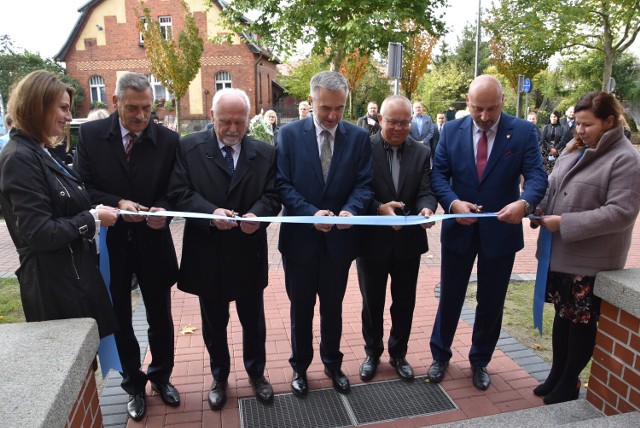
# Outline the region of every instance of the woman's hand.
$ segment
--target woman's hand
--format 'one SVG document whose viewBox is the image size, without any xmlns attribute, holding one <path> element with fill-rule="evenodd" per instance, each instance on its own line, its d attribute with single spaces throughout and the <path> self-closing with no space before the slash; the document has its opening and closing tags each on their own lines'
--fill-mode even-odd
<svg viewBox="0 0 640 428">
<path fill-rule="evenodd" d="M 99 219 L 102 226 L 109 227 L 115 224 L 118 218 L 118 209 L 113 207 L 101 205 L 95 208 Z"/>
</svg>

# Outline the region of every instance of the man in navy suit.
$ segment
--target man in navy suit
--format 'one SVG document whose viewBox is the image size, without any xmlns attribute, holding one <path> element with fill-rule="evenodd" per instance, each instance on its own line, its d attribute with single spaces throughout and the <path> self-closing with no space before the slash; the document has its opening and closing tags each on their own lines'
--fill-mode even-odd
<svg viewBox="0 0 640 428">
<path fill-rule="evenodd" d="M 426 375 L 432 382 L 441 382 L 452 355 L 451 348 L 474 262 L 477 257 L 477 305 L 469 359 L 471 363 L 474 387 L 485 391 L 491 383 L 486 367 L 490 361 L 500 333 L 504 303 L 516 252 L 524 247 L 521 221 L 543 197 L 547 186 L 547 179 L 542 163 L 535 126 L 528 122 L 502 113 L 504 95 L 499 81 L 491 75 L 481 75 L 472 82 L 466 99 L 470 115 L 449 123 L 442 131 L 436 153 L 432 174 L 432 188 L 445 211 L 449 213 L 497 212 L 497 218 L 462 218 L 443 221 L 441 236 L 441 287 L 439 304 L 430 343 L 433 361 Z M 520 193 L 520 176 L 524 176 L 524 191 Z"/>
<path fill-rule="evenodd" d="M 342 120 L 348 93 L 348 83 L 340 73 L 327 71 L 316 74 L 310 81 L 310 99 L 314 114 L 310 117 L 294 122 L 281 128 L 278 136 L 276 185 L 284 207 L 283 216 L 330 216 L 334 214 L 345 217 L 364 214 L 373 196 L 371 150 L 368 131 Z M 334 389 L 341 393 L 349 393 L 350 382 L 341 369 L 343 355 L 340 351 L 342 324 L 342 303 L 346 287 L 349 268 L 357 253 L 356 231 L 348 226 L 285 224 L 280 229 L 279 247 L 283 260 L 286 288 L 291 304 L 290 312 L 292 331 L 292 353 L 289 360 L 294 372 L 291 387 L 296 396 L 303 396 L 309 391 L 306 372 L 313 358 L 313 339 L 312 326 L 316 296 L 320 299 L 321 334 L 320 355 L 327 375 L 332 379 Z"/>
</svg>

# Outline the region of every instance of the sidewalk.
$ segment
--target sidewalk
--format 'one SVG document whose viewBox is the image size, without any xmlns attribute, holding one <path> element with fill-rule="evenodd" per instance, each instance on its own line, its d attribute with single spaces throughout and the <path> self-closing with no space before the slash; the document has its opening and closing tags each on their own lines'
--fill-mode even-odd
<svg viewBox="0 0 640 428">
<path fill-rule="evenodd" d="M 228 327 L 230 348 L 233 358 L 228 390 L 228 402 L 222 411 L 216 412 L 209 410 L 207 395 L 212 382 L 207 351 L 202 340 L 198 298 L 174 289 L 172 305 L 176 337 L 176 362 L 171 380 L 181 393 L 182 403 L 177 409 L 165 406 L 157 395 L 152 395 L 148 385 L 147 415 L 141 422 L 127 421 L 125 410 L 127 397 L 119 387 L 119 375 L 112 372 L 101 398 L 105 426 L 150 427 L 213 427 L 234 428 L 242 426 L 237 398 L 249 397 L 253 394 L 242 364 L 242 329 L 233 309 Z M 440 385 L 457 406 L 457 410 L 367 425 L 371 427 L 419 427 L 528 408 L 542 405 L 542 400 L 532 394 L 533 387 L 546 377 L 548 366 L 523 345 L 503 333 L 488 370 L 492 377 L 492 385 L 485 393 L 472 387 L 467 356 L 470 346 L 472 327 L 464 320 L 473 322 L 473 310 L 464 310 L 453 345 L 453 357 L 446 377 Z M 289 302 L 284 287 L 284 275 L 277 246 L 278 224 L 269 227 L 270 284 L 264 295 L 267 324 L 267 366 L 265 374 L 273 385 L 275 394 L 290 394 L 291 369 L 288 363 L 290 348 Z M 440 248 L 439 241 L 440 224 L 428 230 L 430 251 L 422 257 L 413 327 L 407 358 L 418 376 L 424 376 L 431 361 L 428 343 L 437 307 L 435 288 L 439 281 Z M 352 266 L 343 307 L 343 329 L 342 350 L 344 354 L 343 369 L 353 386 L 363 384 L 358 375 L 359 366 L 364 357 L 360 318 L 361 300 L 355 270 Z M 523 228 L 525 235 L 525 248 L 517 254 L 514 271 L 520 279 L 531 279 L 536 271 L 535 246 L 537 231 L 531 230 L 525 220 Z M 314 325 L 316 355 L 308 373 L 310 391 L 331 387 L 330 381 L 324 374 L 318 353 L 319 341 L 319 317 L 316 310 Z M 18 265 L 16 253 L 3 223 L 0 227 L 0 273 L 12 273 Z M 640 226 L 635 227 L 632 247 L 626 268 L 640 268 Z M 386 380 L 396 380 L 397 376 L 384 353 L 376 376 L 369 384 Z M 181 255 L 183 222 L 179 219 L 173 222 L 172 228 L 177 254 Z M 146 336 L 144 309 L 140 303 L 134 316 L 141 339 Z M 196 328 L 193 334 L 181 335 L 180 331 L 189 324 Z M 387 309 L 385 338 L 390 327 Z M 144 363 L 148 364 L 151 355 L 146 353 Z"/>
</svg>

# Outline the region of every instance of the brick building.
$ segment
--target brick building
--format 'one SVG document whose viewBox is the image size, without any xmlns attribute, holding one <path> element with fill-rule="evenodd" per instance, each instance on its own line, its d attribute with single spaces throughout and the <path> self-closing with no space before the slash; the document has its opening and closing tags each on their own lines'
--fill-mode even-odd
<svg viewBox="0 0 640 428">
<path fill-rule="evenodd" d="M 113 110 L 112 98 L 118 76 L 127 70 L 147 74 L 153 86 L 156 102 L 174 98 L 150 73 L 150 61 L 146 58 L 144 44 L 136 23 L 143 18 L 140 0 L 90 0 L 79 10 L 81 14 L 69 37 L 55 59 L 65 63 L 68 74 L 80 83 L 85 91 L 84 101 L 78 112 L 78 116 L 85 117 L 95 103 L 105 103 L 109 111 Z M 181 117 L 185 126 L 199 127 L 207 121 L 213 95 L 218 88 L 233 87 L 243 89 L 249 95 L 254 113 L 275 108 L 284 91 L 278 83 L 276 66 L 279 62 L 272 54 L 258 45 L 253 37 L 246 33 L 234 36 L 232 44 L 215 44 L 205 41 L 210 37 L 226 31 L 220 24 L 219 14 L 226 3 L 217 1 L 212 2 L 213 6 L 207 11 L 202 0 L 186 0 L 194 16 L 205 44 L 201 62 L 201 68 L 181 102 Z M 184 14 L 180 2 L 171 0 L 147 0 L 146 5 L 151 11 L 151 18 L 160 22 L 163 33 L 177 36 L 184 23 Z M 158 112 L 161 119 L 173 113 L 161 107 Z"/>
</svg>

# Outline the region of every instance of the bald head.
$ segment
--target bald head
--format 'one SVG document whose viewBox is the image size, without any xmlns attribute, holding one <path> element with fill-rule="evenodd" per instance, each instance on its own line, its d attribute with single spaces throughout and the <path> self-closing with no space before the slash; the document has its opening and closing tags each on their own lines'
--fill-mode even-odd
<svg viewBox="0 0 640 428">
<path fill-rule="evenodd" d="M 499 120 L 503 106 L 504 94 L 499 80 L 493 76 L 489 75 L 482 75 L 475 78 L 471 84 L 466 98 L 467 106 L 474 121 L 479 128 L 483 130 L 488 130 Z"/>
</svg>

